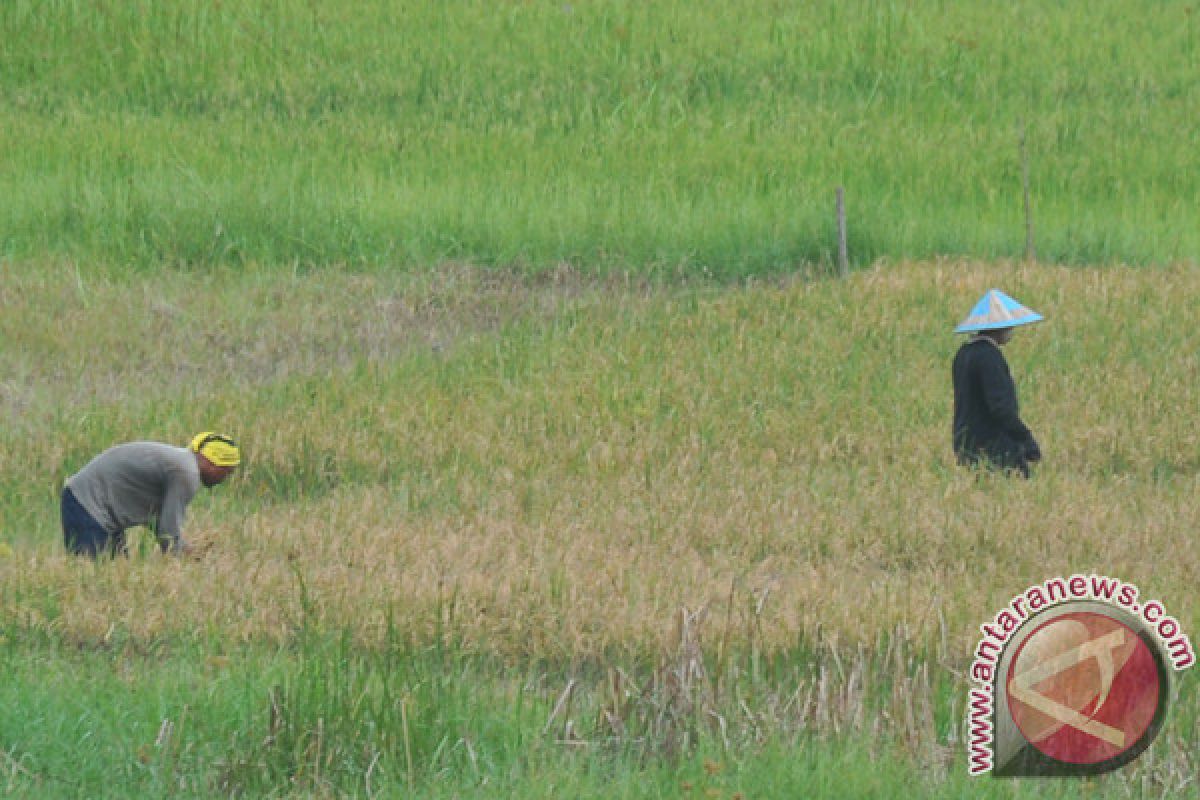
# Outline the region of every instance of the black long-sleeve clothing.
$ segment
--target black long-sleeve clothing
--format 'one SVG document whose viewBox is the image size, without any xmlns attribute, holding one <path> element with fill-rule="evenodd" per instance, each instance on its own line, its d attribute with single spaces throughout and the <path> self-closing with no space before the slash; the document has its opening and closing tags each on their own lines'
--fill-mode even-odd
<svg viewBox="0 0 1200 800">
<path fill-rule="evenodd" d="M 982 457 L 996 467 L 1019 470 L 1025 476 L 1029 475 L 1028 462 L 1041 460 L 1040 449 L 1030 430 L 1020 418 L 1016 390 L 1008 365 L 998 345 L 986 337 L 973 337 L 962 345 L 955 357 L 952 369 L 954 392 L 953 444 L 960 464 L 976 464 Z"/>
</svg>

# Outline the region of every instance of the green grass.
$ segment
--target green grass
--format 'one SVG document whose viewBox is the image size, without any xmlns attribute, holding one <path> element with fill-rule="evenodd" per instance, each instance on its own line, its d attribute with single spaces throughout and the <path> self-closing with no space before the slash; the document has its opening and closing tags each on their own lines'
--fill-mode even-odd
<svg viewBox="0 0 1200 800">
<path fill-rule="evenodd" d="M 16 258 L 54 254 L 77 261 L 142 266 L 278 263 L 416 267 L 449 259 L 543 270 L 565 261 L 589 271 L 743 276 L 833 261 L 833 187 L 847 187 L 851 256 L 857 262 L 948 253 L 1014 257 L 1025 252 L 1018 133 L 1026 131 L 1039 257 L 1048 261 L 1158 263 L 1198 258 L 1200 245 L 1191 212 L 1197 204 L 1197 20 L 1187 3 L 1011 3 L 737 2 L 340 3 L 314 5 L 293 0 L 218 5 L 190 0 L 179 3 L 10 3 L 0 18 L 0 98 L 0 253 Z"/>
<path fill-rule="evenodd" d="M 0 794 L 46 798 L 228 797 L 635 798 L 764 798 L 785 795 L 823 798 L 958 797 L 1126 797 L 1134 784 L 1115 776 L 1096 781 L 1001 782 L 968 778 L 947 747 L 914 750 L 872 731 L 870 720 L 839 735 L 803 726 L 739 738 L 737 724 L 718 730 L 703 713 L 670 708 L 696 729 L 690 748 L 673 754 L 659 749 L 667 739 L 609 741 L 593 732 L 605 703 L 605 683 L 585 680 L 565 712 L 556 701 L 567 678 L 559 672 L 515 672 L 449 652 L 395 648 L 370 653 L 325 636 L 308 636 L 286 651 L 229 650 L 216 641 L 205 647 L 158 647 L 146 652 L 118 644 L 106 650 L 76 651 L 48 641 L 0 641 L 0 660 L 6 671 L 0 702 Z M 1141 789 L 1170 787 L 1147 769 Z M 568 722 L 588 738 L 563 737 Z M 764 695 L 763 686 L 746 700 L 753 704 Z"/>
</svg>

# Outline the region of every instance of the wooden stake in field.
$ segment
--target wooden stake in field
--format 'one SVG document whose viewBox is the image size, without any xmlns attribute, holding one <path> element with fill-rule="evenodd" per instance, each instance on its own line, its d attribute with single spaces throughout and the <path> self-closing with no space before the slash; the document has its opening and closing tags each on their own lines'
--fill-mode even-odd
<svg viewBox="0 0 1200 800">
<path fill-rule="evenodd" d="M 840 275 L 845 278 L 848 274 L 848 256 L 844 194 L 843 186 L 838 186 L 835 191 L 836 199 L 836 209 L 838 244 L 838 262 Z"/>
</svg>

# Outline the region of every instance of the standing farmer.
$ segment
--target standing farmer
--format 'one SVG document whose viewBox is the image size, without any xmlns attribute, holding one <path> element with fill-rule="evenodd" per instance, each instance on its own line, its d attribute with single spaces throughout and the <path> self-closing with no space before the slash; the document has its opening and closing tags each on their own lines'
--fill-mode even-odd
<svg viewBox="0 0 1200 800">
<path fill-rule="evenodd" d="M 141 441 L 117 445 L 101 453 L 68 480 L 62 493 L 61 513 L 65 545 L 70 553 L 95 557 L 101 553 L 126 553 L 125 529 L 140 525 L 152 526 L 162 550 L 185 555 L 192 550 L 181 534 L 186 509 L 201 485 L 211 488 L 223 482 L 240 462 L 240 449 L 230 437 L 211 432 L 203 432 L 194 437 L 187 448 L 155 442 Z"/>
<path fill-rule="evenodd" d="M 1009 342 L 1015 327 L 1041 321 L 1044 317 L 996 289 L 991 289 L 983 296 L 954 332 L 972 334 L 956 353 L 952 368 L 954 394 L 953 445 L 959 464 L 966 465 L 984 464 L 1007 471 L 1015 470 L 1029 478 L 1029 463 L 1041 460 L 1040 449 L 1031 432 L 1019 416 L 1016 388 L 1007 363 L 1000 348 Z"/>
</svg>

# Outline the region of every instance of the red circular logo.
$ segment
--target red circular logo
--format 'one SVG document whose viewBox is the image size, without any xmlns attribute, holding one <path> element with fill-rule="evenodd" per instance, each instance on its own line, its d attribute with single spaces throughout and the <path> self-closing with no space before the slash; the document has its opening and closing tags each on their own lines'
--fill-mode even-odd
<svg viewBox="0 0 1200 800">
<path fill-rule="evenodd" d="M 1135 631 L 1118 620 L 1101 613 L 1082 611 L 1063 614 L 1039 626 L 1023 641 L 1011 661 L 1005 684 L 1011 718 L 1027 741 L 1045 755 L 1060 762 L 1081 765 L 1094 765 L 1119 757 L 1142 742 L 1158 712 L 1164 687 L 1160 680 L 1158 662 L 1149 644 Z"/>
</svg>

